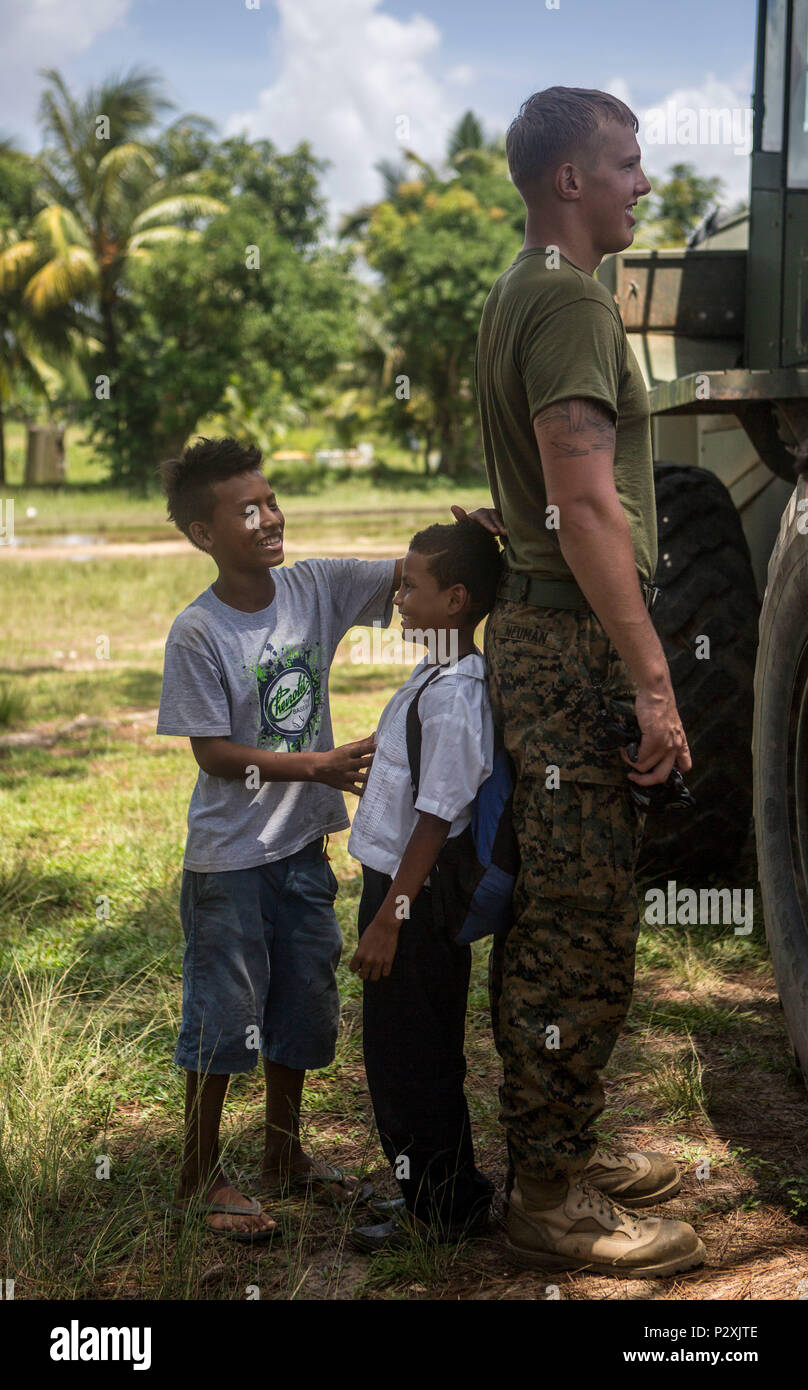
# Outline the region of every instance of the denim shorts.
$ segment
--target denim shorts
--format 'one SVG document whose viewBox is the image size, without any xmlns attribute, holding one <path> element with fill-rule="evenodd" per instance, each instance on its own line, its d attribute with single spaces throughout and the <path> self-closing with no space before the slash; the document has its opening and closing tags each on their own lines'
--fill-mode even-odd
<svg viewBox="0 0 808 1390">
<path fill-rule="evenodd" d="M 294 1069 L 322 1068 L 334 1059 L 339 1020 L 339 997 L 335 975 L 343 944 L 334 909 L 338 883 L 325 855 L 322 836 L 291 856 L 272 863 L 241 870 L 210 873 L 183 870 L 180 911 L 186 946 L 182 971 L 183 989 L 182 1024 L 173 1061 L 187 1071 L 218 1074 L 247 1072 L 257 1065 L 259 1051 L 269 1060 Z"/>
</svg>

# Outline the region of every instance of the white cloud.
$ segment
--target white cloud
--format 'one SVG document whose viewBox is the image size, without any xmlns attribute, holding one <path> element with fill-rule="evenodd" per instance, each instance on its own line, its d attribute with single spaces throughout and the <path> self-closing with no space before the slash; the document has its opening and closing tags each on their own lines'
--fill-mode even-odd
<svg viewBox="0 0 808 1390">
<path fill-rule="evenodd" d="M 84 50 L 102 33 L 121 24 L 133 0 L 0 0 L 0 31 L 3 37 L 0 52 L 0 132 L 20 138 L 21 122 L 28 126 L 33 119 L 42 85 L 39 69 L 54 66 L 62 70 L 66 61 Z"/>
<path fill-rule="evenodd" d="M 382 157 L 396 161 L 407 146 L 429 160 L 439 159 L 445 152 L 448 129 L 459 113 L 427 66 L 439 49 L 441 35 L 435 24 L 419 14 L 403 22 L 381 11 L 382 0 L 277 0 L 280 22 L 280 70 L 276 80 L 259 94 L 256 105 L 233 114 L 225 126 L 229 135 L 245 128 L 252 138 L 267 137 L 283 150 L 306 138 L 318 156 L 333 161 L 323 187 L 338 212 L 378 198 L 382 185 L 372 165 Z"/>
<path fill-rule="evenodd" d="M 643 153 L 643 165 L 652 183 L 665 175 L 673 163 L 691 163 L 702 177 L 719 176 L 724 184 L 722 203 L 726 207 L 748 199 L 751 134 L 750 73 L 743 72 L 728 81 L 722 81 L 709 72 L 698 86 L 670 90 L 648 107 L 639 108 L 631 100 L 628 84 L 622 77 L 614 77 L 607 88 L 634 109 L 640 121 L 638 137 Z"/>
<path fill-rule="evenodd" d="M 459 64 L 448 70 L 445 76 L 445 80 L 450 84 L 462 86 L 468 85 L 475 80 L 475 70 L 470 64 Z"/>
<path fill-rule="evenodd" d="M 602 90 L 616 97 L 630 107 L 632 106 L 629 87 L 625 78 L 621 76 L 616 76 L 606 83 Z"/>
<path fill-rule="evenodd" d="M 123 18 L 130 6 L 131 0 L 1 0 L 0 14 L 6 51 L 13 49 L 18 55 L 30 52 L 35 57 L 34 48 L 44 45 L 55 55 L 66 46 L 70 53 L 81 52 L 101 33 L 114 26 Z"/>
</svg>

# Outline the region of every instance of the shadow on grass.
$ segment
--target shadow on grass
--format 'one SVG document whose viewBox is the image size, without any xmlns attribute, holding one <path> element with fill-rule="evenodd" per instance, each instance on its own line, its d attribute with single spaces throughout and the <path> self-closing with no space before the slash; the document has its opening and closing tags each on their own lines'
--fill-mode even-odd
<svg viewBox="0 0 808 1390">
<path fill-rule="evenodd" d="M 0 930 L 15 918 L 30 914 L 33 909 L 46 908 L 55 915 L 90 903 L 94 887 L 82 876 L 64 867 L 42 870 L 23 860 L 19 860 L 9 868 L 0 871 Z"/>
<path fill-rule="evenodd" d="M 808 1097 L 800 1070 L 789 1058 L 790 1047 L 784 1026 L 779 1030 L 773 1008 L 767 1048 L 762 1045 L 766 1025 L 761 1025 L 756 1039 L 751 1038 L 743 1059 L 726 1053 L 714 1039 L 698 1040 L 696 1049 L 710 1083 L 706 1092 L 705 1111 L 716 1133 L 727 1143 L 740 1167 L 756 1179 L 759 1199 L 781 1208 L 799 1226 L 808 1226 L 808 1155 L 805 1149 Z M 774 1085 L 769 1056 L 772 1044 L 782 1046 L 782 1065 L 775 1069 L 782 1074 Z"/>
<path fill-rule="evenodd" d="M 76 938 L 76 949 L 83 957 L 82 966 L 95 986 L 122 981 L 134 973 L 151 968 L 159 956 L 167 957 L 165 967 L 170 973 L 175 970 L 178 979 L 182 961 L 182 936 L 178 910 L 180 878 L 178 873 L 165 883 L 149 890 L 138 907 L 121 921 L 101 918 Z"/>
<path fill-rule="evenodd" d="M 150 707 L 158 705 L 161 691 L 162 677 L 161 673 L 150 669 L 132 668 L 120 674 L 117 681 L 118 694 L 128 703 Z"/>
<path fill-rule="evenodd" d="M 44 665 L 16 666 L 12 667 L 0 666 L 0 676 L 7 676 L 15 678 L 26 677 L 54 673 L 62 673 L 62 667 L 57 665 Z"/>
<path fill-rule="evenodd" d="M 72 780 L 88 779 L 91 775 L 90 764 L 91 752 L 86 746 L 67 752 L 56 752 L 43 740 L 43 744 L 27 744 L 14 748 L 0 750 L 0 789 L 11 790 L 32 776 Z"/>
<path fill-rule="evenodd" d="M 25 947 L 40 934 L 60 928 L 69 933 L 71 962 L 64 977 L 69 980 L 82 979 L 87 990 L 100 995 L 130 977 L 152 969 L 165 957 L 164 972 L 179 980 L 182 958 L 182 935 L 178 916 L 179 874 L 174 874 L 163 884 L 150 888 L 135 908 L 116 920 L 114 902 L 106 905 L 111 917 L 104 917 L 105 903 L 96 875 L 87 876 L 61 866 L 46 870 L 22 860 L 0 873 L 0 955 Z M 47 949 L 41 964 L 28 963 L 27 969 L 32 981 L 51 977 L 54 969 Z M 74 922 L 79 913 L 85 925 L 83 929 Z"/>
<path fill-rule="evenodd" d="M 724 1006 L 712 998 L 708 1004 L 701 1005 L 691 1001 L 675 1001 L 667 999 L 644 998 L 640 996 L 635 999 L 632 1011 L 632 1022 L 636 1024 L 673 1030 L 680 1037 L 688 1030 L 708 1036 L 726 1036 L 729 1032 L 746 1031 L 761 1023 L 754 1006 L 746 1005 L 741 1007 L 736 1003 L 730 1007 Z M 769 1002 L 761 1000 L 761 1005 Z"/>
<path fill-rule="evenodd" d="M 778 1207 L 800 1226 L 808 1225 L 808 1155 L 805 1150 L 808 1097 L 799 1070 L 793 1062 L 783 1016 L 771 993 L 771 984 L 739 1003 L 735 990 L 710 989 L 707 1000 L 666 998 L 662 975 L 652 981 L 645 980 L 635 995 L 626 1031 L 635 1050 L 632 1066 L 647 1073 L 646 1097 L 669 1111 L 671 1098 L 678 1103 L 677 1114 L 662 1114 L 662 1121 L 684 1123 L 709 1146 L 704 1124 L 726 1145 L 734 1163 L 758 1185 L 754 1200 Z M 658 1044 L 676 1044 L 674 1052 Z"/>
</svg>

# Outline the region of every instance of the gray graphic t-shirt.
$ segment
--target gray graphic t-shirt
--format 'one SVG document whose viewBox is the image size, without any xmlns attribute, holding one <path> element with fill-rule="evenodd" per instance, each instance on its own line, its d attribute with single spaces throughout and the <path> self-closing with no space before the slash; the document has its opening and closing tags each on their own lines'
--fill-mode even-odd
<svg viewBox="0 0 808 1390">
<path fill-rule="evenodd" d="M 328 694 L 328 673 L 338 642 L 354 624 L 391 623 L 395 560 L 367 562 L 354 559 L 312 559 L 273 570 L 277 590 L 271 606 L 250 614 L 223 604 L 209 587 L 174 620 L 166 644 L 157 734 L 191 737 L 228 736 L 236 743 L 284 753 L 334 748 Z M 200 769 L 189 807 L 185 868 L 201 872 L 218 872 L 253 867 L 291 855 L 317 837 L 346 828 L 349 823 L 342 792 L 319 783 L 266 782 L 252 791 L 241 780 L 212 777 Z"/>
</svg>

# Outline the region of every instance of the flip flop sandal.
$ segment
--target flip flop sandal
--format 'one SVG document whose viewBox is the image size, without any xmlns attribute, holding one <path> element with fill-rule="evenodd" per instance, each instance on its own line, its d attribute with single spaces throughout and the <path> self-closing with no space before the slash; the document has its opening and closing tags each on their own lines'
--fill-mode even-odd
<svg viewBox="0 0 808 1390">
<path fill-rule="evenodd" d="M 348 1188 L 348 1196 L 342 1199 L 332 1191 L 332 1184 L 346 1185 L 346 1178 L 343 1171 L 324 1163 L 318 1163 L 316 1170 L 293 1176 L 272 1187 L 263 1189 L 269 1194 L 291 1194 L 301 1193 L 310 1194 L 314 1200 L 325 1200 L 327 1204 L 332 1203 L 341 1207 L 365 1203 L 374 1193 L 373 1183 L 368 1180 L 361 1182 L 354 1188 Z"/>
<path fill-rule="evenodd" d="M 206 1228 L 214 1235 L 241 1243 L 250 1244 L 264 1243 L 273 1239 L 277 1229 L 277 1224 L 268 1229 L 257 1228 L 252 1231 L 239 1231 L 231 1229 L 211 1227 L 205 1219 Z M 222 1214 L 240 1216 L 258 1216 L 263 1214 L 263 1209 L 257 1200 L 250 1198 L 247 1206 L 224 1203 L 211 1203 L 199 1208 L 198 1215 L 201 1220 L 215 1214 Z M 188 1218 L 188 1208 L 179 1206 L 174 1203 L 162 1202 L 162 1209 L 176 1218 Z"/>
</svg>

